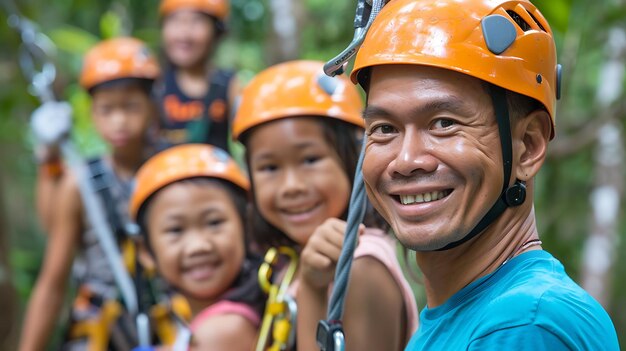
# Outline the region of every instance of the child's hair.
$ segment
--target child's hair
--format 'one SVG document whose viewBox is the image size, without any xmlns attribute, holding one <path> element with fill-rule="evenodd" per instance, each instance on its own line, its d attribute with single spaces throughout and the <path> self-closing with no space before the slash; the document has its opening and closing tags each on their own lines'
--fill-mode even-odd
<svg viewBox="0 0 626 351">
<path fill-rule="evenodd" d="M 154 80 L 150 79 L 138 78 L 134 78 L 121 78 L 108 81 L 98 84 L 88 89 L 88 93 L 92 96 L 98 91 L 102 89 L 122 89 L 132 87 L 136 87 L 145 93 L 148 97 L 152 97 L 152 91 Z"/>
<path fill-rule="evenodd" d="M 263 294 L 257 283 L 257 271 L 262 259 L 257 255 L 251 252 L 249 242 L 249 226 L 246 216 L 248 209 L 248 196 L 244 190 L 227 181 L 221 179 L 204 177 L 197 177 L 179 180 L 168 185 L 177 184 L 191 184 L 199 186 L 204 186 L 208 184 L 215 184 L 226 190 L 238 214 L 242 224 L 244 237 L 245 257 L 242 268 L 239 275 L 234 282 L 231 289 L 222 298 L 232 301 L 245 303 L 251 306 L 260 314 L 263 310 L 263 303 L 264 299 Z M 141 234 L 150 253 L 154 255 L 149 238 L 147 224 L 147 215 L 149 212 L 151 203 L 155 196 L 161 192 L 164 188 L 162 188 L 151 195 L 146 199 L 137 214 L 137 225 L 139 226 Z"/>
<path fill-rule="evenodd" d="M 344 122 L 338 119 L 330 118 L 310 117 L 321 125 L 325 140 L 337 154 L 339 160 L 342 160 L 341 166 L 349 180 L 352 187 L 360 150 L 362 131 L 358 126 Z M 280 230 L 265 220 L 257 208 L 255 200 L 253 199 L 250 214 L 250 225 L 254 239 L 262 248 L 266 249 L 273 246 L 285 245 L 294 247 L 298 245 Z M 367 206 L 366 214 L 364 218 L 364 224 L 369 227 L 375 227 L 388 232 L 389 226 L 376 210 L 371 205 L 367 199 Z M 250 135 L 250 131 L 246 131 L 241 137 L 242 144 L 246 145 Z M 339 219 L 346 220 L 349 209 L 349 205 Z M 250 152 L 246 150 L 245 157 L 247 164 L 250 165 Z M 254 198 L 255 191 L 255 184 L 251 180 L 251 192 Z M 307 118 L 305 117 L 291 117 L 294 118 Z"/>
</svg>

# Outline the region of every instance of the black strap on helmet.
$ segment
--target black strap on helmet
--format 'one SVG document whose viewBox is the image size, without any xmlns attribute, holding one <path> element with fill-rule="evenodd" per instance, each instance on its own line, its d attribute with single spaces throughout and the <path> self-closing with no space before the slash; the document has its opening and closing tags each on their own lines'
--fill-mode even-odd
<svg viewBox="0 0 626 351">
<path fill-rule="evenodd" d="M 448 244 L 442 248 L 435 251 L 442 251 L 452 249 L 470 240 L 482 232 L 492 223 L 509 207 L 519 206 L 524 202 L 526 195 L 526 187 L 523 181 L 517 180 L 511 187 L 509 185 L 512 169 L 512 140 L 510 122 L 505 89 L 489 83 L 489 92 L 491 97 L 498 126 L 502 153 L 503 167 L 503 174 L 504 174 L 502 191 L 496 202 L 474 228 L 466 236 L 459 240 Z"/>
</svg>

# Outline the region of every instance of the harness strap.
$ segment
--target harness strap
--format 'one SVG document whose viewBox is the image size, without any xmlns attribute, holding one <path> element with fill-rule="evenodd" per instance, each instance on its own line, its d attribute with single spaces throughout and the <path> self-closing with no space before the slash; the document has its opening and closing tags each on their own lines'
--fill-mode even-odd
<svg viewBox="0 0 626 351">
<path fill-rule="evenodd" d="M 112 175 L 101 157 L 90 159 L 87 163 L 91 179 L 94 189 L 101 199 L 103 203 L 107 218 L 113 230 L 117 240 L 119 242 L 126 237 L 126 230 L 119 212 L 116 207 L 116 202 L 113 197 L 111 190 L 113 183 Z"/>
<path fill-rule="evenodd" d="M 489 90 L 498 126 L 502 153 L 503 169 L 503 184 L 500 196 L 491 208 L 473 229 L 472 231 L 463 238 L 447 245 L 436 251 L 442 251 L 454 248 L 470 240 L 486 229 L 492 223 L 509 207 L 521 204 L 512 201 L 508 201 L 509 190 L 517 190 L 524 187 L 524 198 L 525 196 L 525 189 L 523 183 L 519 181 L 509 188 L 509 184 L 512 170 L 512 142 L 510 122 L 505 90 L 493 84 L 489 84 Z M 523 202 L 523 197 L 520 201 Z"/>
</svg>

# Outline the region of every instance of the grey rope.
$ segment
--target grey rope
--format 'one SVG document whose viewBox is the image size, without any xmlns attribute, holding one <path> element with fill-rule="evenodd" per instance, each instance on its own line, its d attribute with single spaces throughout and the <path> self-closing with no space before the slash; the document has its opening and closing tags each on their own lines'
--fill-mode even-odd
<svg viewBox="0 0 626 351">
<path fill-rule="evenodd" d="M 328 309 L 328 321 L 337 321 L 341 319 L 343 315 L 345 298 L 354 252 L 357 245 L 358 233 L 359 227 L 363 220 L 366 209 L 366 195 L 365 188 L 362 176 L 362 166 L 366 140 L 364 135 L 362 145 L 356 169 L 355 176 L 349 206 L 349 211 L 347 221 L 347 226 L 342 249 L 337 265 L 334 280 L 334 286 L 332 292 Z"/>
</svg>

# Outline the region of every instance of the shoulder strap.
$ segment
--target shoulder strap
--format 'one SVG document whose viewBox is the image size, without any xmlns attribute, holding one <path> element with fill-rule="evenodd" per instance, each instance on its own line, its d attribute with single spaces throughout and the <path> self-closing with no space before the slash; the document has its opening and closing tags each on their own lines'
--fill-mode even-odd
<svg viewBox="0 0 626 351">
<path fill-rule="evenodd" d="M 96 192 L 102 200 L 106 212 L 107 218 L 118 240 L 124 237 L 126 234 L 123 222 L 116 208 L 116 203 L 110 191 L 113 181 L 110 173 L 101 156 L 87 161 L 87 163 L 90 173 L 90 178 Z"/>
<path fill-rule="evenodd" d="M 204 134 L 207 140 L 211 139 L 211 135 L 213 122 L 210 116 L 210 109 L 213 102 L 218 99 L 222 100 L 226 105 L 225 117 L 224 122 L 229 130 L 228 105 L 228 91 L 232 80 L 235 74 L 235 71 L 220 69 L 216 69 L 210 76 L 209 88 L 206 95 L 205 95 L 203 103 L 205 107 L 203 118 L 205 122 L 205 130 Z M 224 149 L 228 152 L 227 144 L 223 142 L 217 142 L 217 146 Z"/>
</svg>

